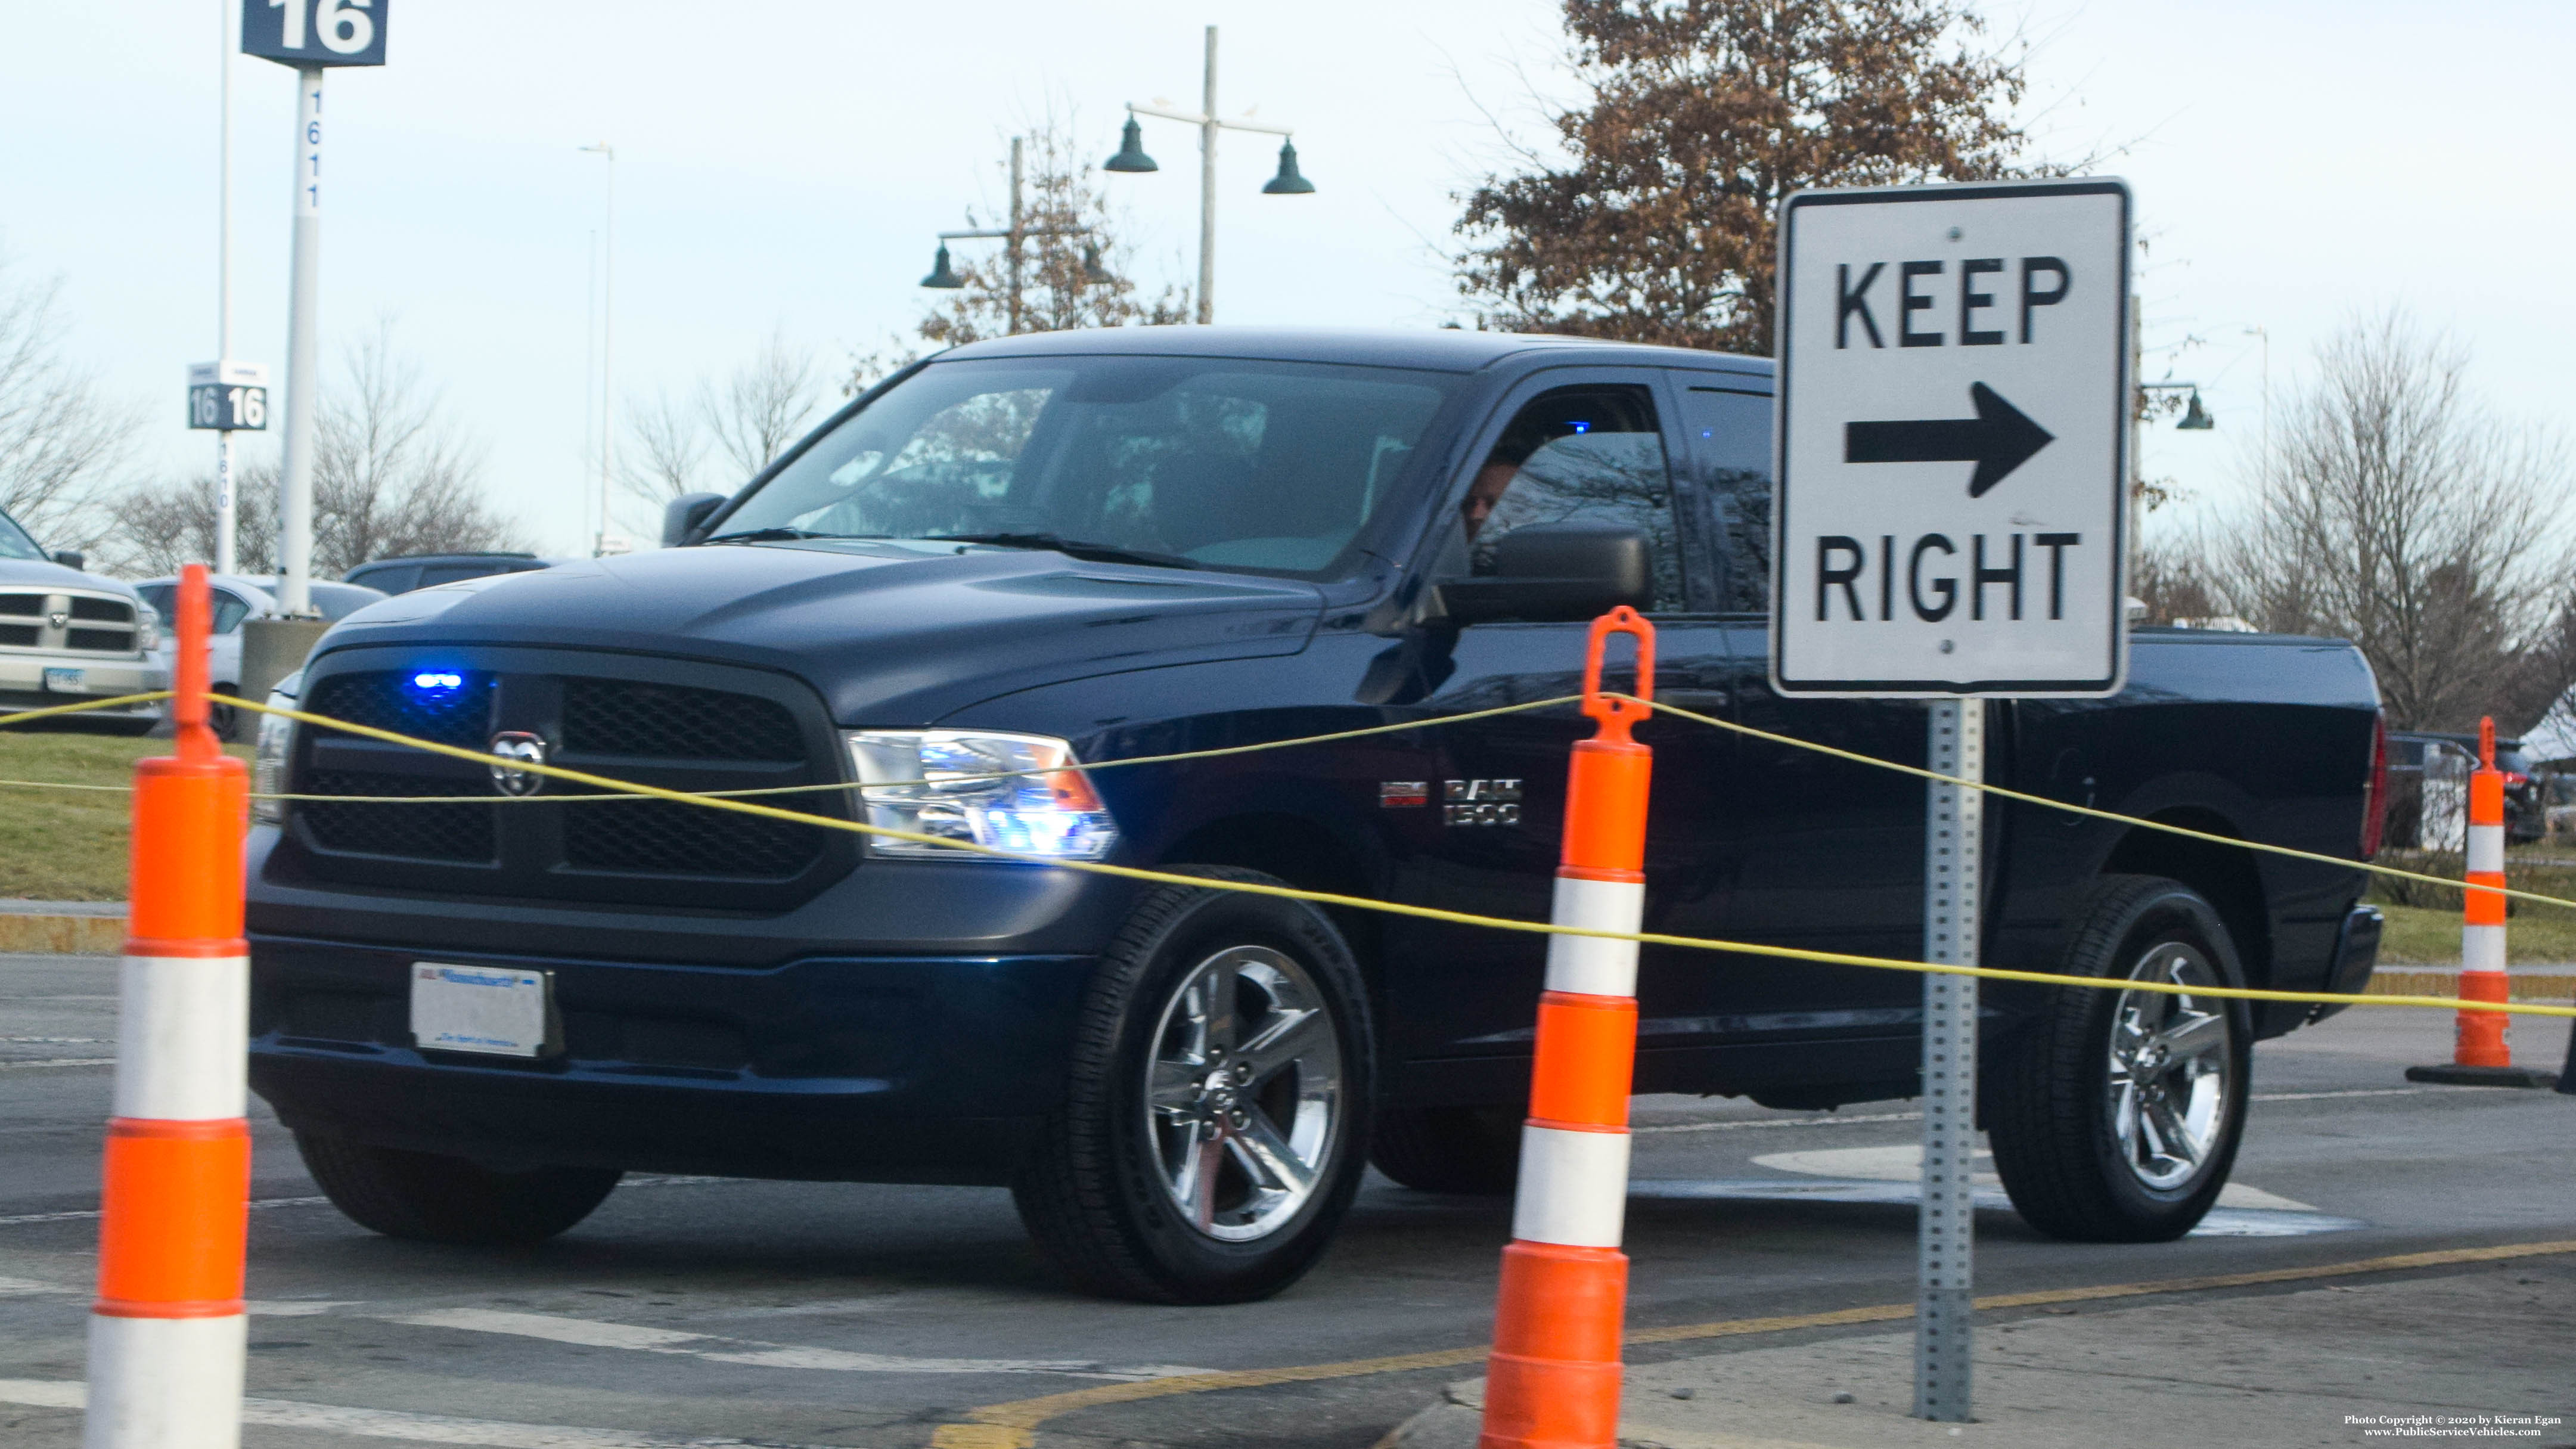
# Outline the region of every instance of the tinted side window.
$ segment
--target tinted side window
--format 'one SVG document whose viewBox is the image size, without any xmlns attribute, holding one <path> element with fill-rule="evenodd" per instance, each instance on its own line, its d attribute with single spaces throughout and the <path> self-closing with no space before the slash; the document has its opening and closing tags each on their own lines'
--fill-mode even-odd
<svg viewBox="0 0 2576 1449">
<path fill-rule="evenodd" d="M 138 586 L 136 593 L 160 615 L 166 631 L 175 631 L 176 611 L 175 607 L 176 585 L 160 584 Z"/>
<path fill-rule="evenodd" d="M 1521 408 L 1480 468 L 1462 512 L 1469 530 L 1473 573 L 1492 572 L 1494 543 L 1514 529 L 1534 524 L 1582 520 L 1626 525 L 1644 535 L 1654 560 L 1656 610 L 1683 608 L 1681 572 L 1668 466 L 1651 396 L 1644 387 L 1596 386 L 1562 388 L 1540 395 Z"/>
<path fill-rule="evenodd" d="M 1732 612 L 1764 612 L 1768 609 L 1772 520 L 1772 400 L 1769 395 L 1715 382 L 1699 383 L 1684 379 L 1681 394 L 1682 423 L 1692 459 L 1713 516 L 1711 532 L 1720 575 L 1717 590 L 1720 609 Z"/>
<path fill-rule="evenodd" d="M 427 588 L 509 571 L 506 566 L 483 562 L 428 565 L 423 566 L 418 587 Z"/>
<path fill-rule="evenodd" d="M 234 632 L 251 611 L 249 602 L 230 592 L 215 589 L 212 593 L 212 609 L 211 632 L 215 634 L 228 634 Z"/>
<path fill-rule="evenodd" d="M 376 569 L 355 570 L 348 581 L 379 590 L 391 595 L 410 591 L 418 586 L 419 566 L 406 564 Z"/>
</svg>

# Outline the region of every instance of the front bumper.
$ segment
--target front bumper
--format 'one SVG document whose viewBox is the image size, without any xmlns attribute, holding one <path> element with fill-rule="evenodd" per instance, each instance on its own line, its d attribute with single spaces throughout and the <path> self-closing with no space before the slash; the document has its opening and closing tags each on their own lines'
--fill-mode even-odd
<svg viewBox="0 0 2576 1449">
<path fill-rule="evenodd" d="M 1093 961 L 1075 956 L 808 958 L 763 970 L 398 948 L 254 934 L 250 1082 L 288 1126 L 385 1146 L 462 1156 L 501 1166 L 560 1164 L 760 1177 L 927 1182 L 1006 1182 L 1027 1133 L 1059 1101 L 1066 1053 Z M 565 1050 L 545 1062 L 417 1050 L 409 1043 L 408 968 L 424 959 L 551 971 Z"/>
<path fill-rule="evenodd" d="M 1074 872 L 978 862 L 867 861 L 792 910 L 767 914 L 440 895 L 303 879 L 274 827 L 251 831 L 247 920 L 253 959 L 252 1084 L 291 1127 L 500 1164 L 558 1163 L 761 1177 L 934 1182 L 1005 1182 L 1027 1132 L 1057 1104 L 1091 966 L 1130 910 L 1133 884 Z M 552 971 L 565 1053 L 543 1064 L 414 1050 L 408 1029 L 408 967 L 417 960 Z"/>
<path fill-rule="evenodd" d="M 169 688 L 169 672 L 152 659 L 107 659 L 71 654 L 0 653 L 0 710 L 41 708 L 76 703 L 81 700 L 160 691 Z M 70 690 L 47 687 L 46 670 L 76 669 L 82 674 L 79 686 Z M 163 706 L 152 702 L 101 712 L 109 715 L 158 716 Z"/>
</svg>

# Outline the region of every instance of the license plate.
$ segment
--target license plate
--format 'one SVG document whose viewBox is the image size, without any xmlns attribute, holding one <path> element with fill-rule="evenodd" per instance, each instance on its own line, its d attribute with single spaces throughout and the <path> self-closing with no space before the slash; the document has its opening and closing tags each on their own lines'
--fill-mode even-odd
<svg viewBox="0 0 2576 1449">
<path fill-rule="evenodd" d="M 410 1003 L 412 1033 L 418 1048 L 535 1058 L 550 1050 L 550 973 L 545 972 L 416 961 L 412 969 Z"/>
<path fill-rule="evenodd" d="M 85 670 L 78 668 L 49 668 L 43 669 L 43 687 L 48 691 L 79 692 L 84 690 Z"/>
</svg>

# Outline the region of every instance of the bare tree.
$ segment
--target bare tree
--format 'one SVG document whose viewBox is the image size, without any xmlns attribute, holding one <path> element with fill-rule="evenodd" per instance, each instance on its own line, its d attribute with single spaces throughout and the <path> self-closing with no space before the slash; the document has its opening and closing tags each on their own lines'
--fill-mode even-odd
<svg viewBox="0 0 2576 1449">
<path fill-rule="evenodd" d="M 390 323 L 380 321 L 375 330 L 343 351 L 341 376 L 323 387 L 317 424 L 314 491 L 314 571 L 332 577 L 371 559 L 418 553 L 493 551 L 522 547 L 516 524 L 492 508 L 482 489 L 482 454 L 442 414 L 438 392 L 422 384 L 419 366 L 394 352 Z M 132 489 L 117 503 L 118 531 L 109 541 L 108 556 L 120 571 L 159 573 L 213 554 L 213 479 L 202 477 Z M 266 465 L 243 469 L 239 477 L 239 565 L 250 572 L 275 568 L 276 468 Z"/>
<path fill-rule="evenodd" d="M 2320 347 L 2315 381 L 2282 409 L 2252 516 L 2238 521 L 2209 555 L 2235 612 L 2273 630 L 2342 636 L 2358 644 L 2374 669 L 2392 724 L 2411 728 L 2466 729 L 2482 714 L 2556 695 L 2567 682 L 2517 678 L 2533 666 L 2545 668 L 2570 556 L 2554 517 L 2569 496 L 2569 457 L 2559 434 L 2503 422 L 2481 407 L 2465 388 L 2466 350 L 2394 309 L 2349 324 Z"/>
<path fill-rule="evenodd" d="M 6 259 L 0 259 L 0 507 L 50 547 L 91 547 L 110 524 L 96 508 L 108 476 L 129 455 L 139 422 L 134 409 L 108 398 L 96 373 L 70 362 L 62 348 L 63 323 L 57 308 L 59 282 L 11 276 Z"/>
<path fill-rule="evenodd" d="M 813 354 L 788 342 L 782 331 L 774 331 L 756 352 L 721 379 L 701 378 L 685 404 L 658 390 L 650 399 L 629 396 L 624 412 L 619 482 L 635 497 L 657 505 L 683 494 L 713 487 L 729 491 L 755 475 L 804 434 L 823 397 L 823 384 Z"/>
<path fill-rule="evenodd" d="M 775 330 L 759 351 L 732 372 L 721 387 L 702 380 L 698 392 L 699 411 L 719 453 L 731 464 L 737 482 L 751 478 L 801 436 L 821 397 L 812 354 L 787 342 L 782 333 Z"/>
<path fill-rule="evenodd" d="M 630 396 L 622 415 L 627 437 L 619 455 L 619 481 L 633 495 L 656 505 L 701 488 L 699 477 L 708 446 L 704 424 L 695 405 L 675 402 L 666 391 L 657 391 L 650 400 Z"/>
</svg>

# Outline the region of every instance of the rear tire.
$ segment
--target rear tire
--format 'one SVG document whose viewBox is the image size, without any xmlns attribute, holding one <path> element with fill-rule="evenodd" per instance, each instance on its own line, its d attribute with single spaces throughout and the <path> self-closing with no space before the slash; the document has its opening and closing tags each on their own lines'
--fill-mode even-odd
<svg viewBox="0 0 2576 1449">
<path fill-rule="evenodd" d="M 1098 966 L 1073 1040 L 1063 1104 L 1043 1126 L 1013 1185 L 1016 1207 L 1042 1254 L 1081 1287 L 1104 1295 L 1161 1303 L 1227 1303 L 1266 1298 L 1308 1271 L 1330 1240 L 1361 1179 L 1373 1090 L 1371 1033 L 1363 978 L 1340 934 L 1321 912 L 1299 901 L 1182 886 L 1162 886 L 1146 892 Z M 1235 868 L 1201 867 L 1187 873 L 1275 885 L 1274 878 Z"/>
<path fill-rule="evenodd" d="M 1382 1173 L 1403 1186 L 1423 1191 L 1467 1195 L 1507 1195 L 1515 1190 L 1519 1165 L 1521 1113 L 1513 1109 L 1478 1107 L 1386 1108 L 1378 1111 L 1371 1143 L 1371 1161 Z"/>
<path fill-rule="evenodd" d="M 604 1200 L 623 1174 L 613 1169 L 546 1167 L 516 1172 L 495 1171 L 461 1158 L 370 1146 L 318 1134 L 298 1133 L 295 1138 L 306 1167 L 335 1207 L 361 1226 L 393 1238 L 458 1245 L 531 1245 L 552 1238 L 581 1222 Z"/>
<path fill-rule="evenodd" d="M 2015 1207 L 2032 1226 L 2061 1239 L 2092 1242 L 2151 1242 L 2178 1239 L 2201 1221 L 2222 1192 L 2242 1137 L 2250 1072 L 2250 1018 L 2242 1001 L 2154 992 L 2049 987 L 2037 1017 L 1998 1053 L 1982 1085 L 1985 1119 L 1998 1173 Z M 2241 986 L 2245 982 L 2234 946 L 2216 910 L 2198 893 L 2170 878 L 2105 876 L 2086 897 L 2059 970 L 2071 975 Z"/>
</svg>

